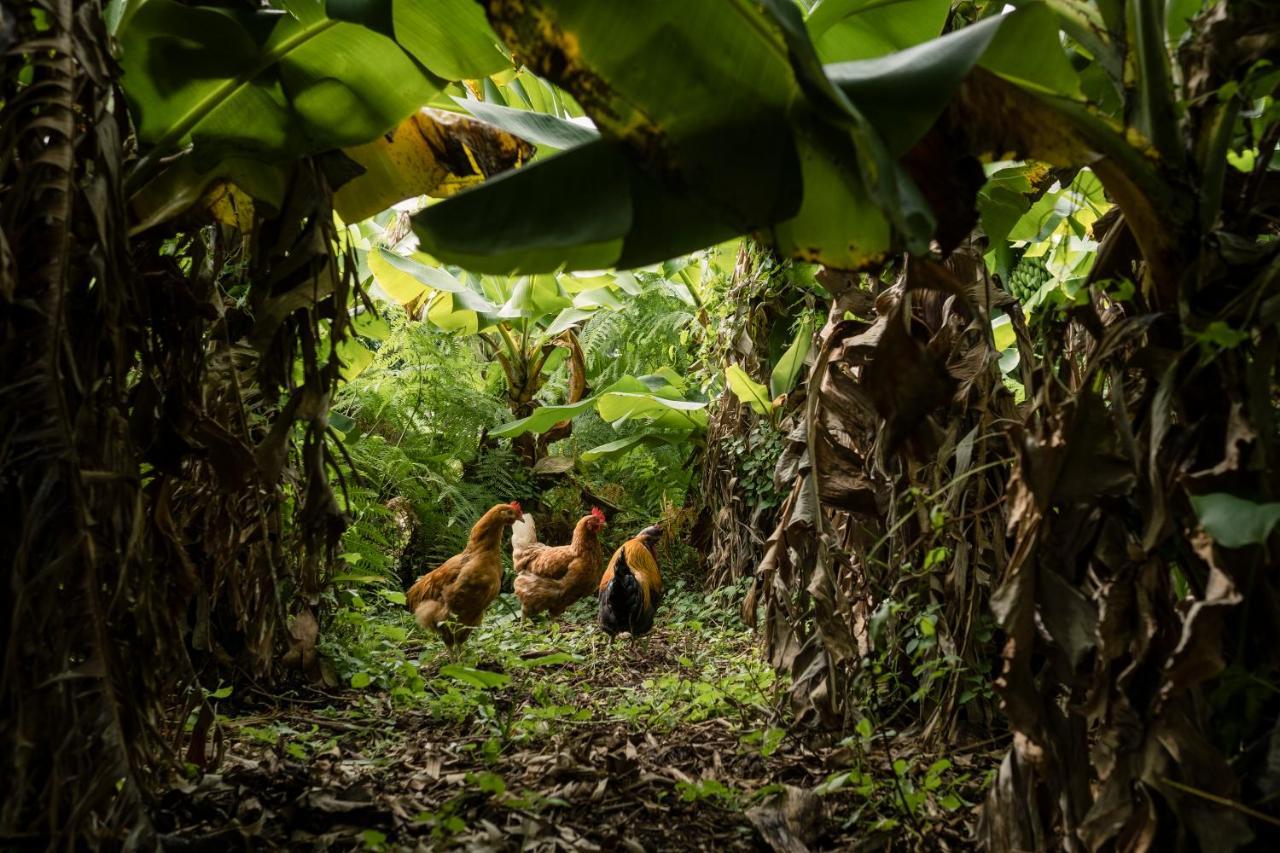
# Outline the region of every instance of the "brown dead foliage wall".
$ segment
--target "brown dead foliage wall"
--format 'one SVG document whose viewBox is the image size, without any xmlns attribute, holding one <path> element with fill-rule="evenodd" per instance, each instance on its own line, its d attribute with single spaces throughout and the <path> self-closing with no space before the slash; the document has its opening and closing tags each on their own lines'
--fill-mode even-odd
<svg viewBox="0 0 1280 853">
<path fill-rule="evenodd" d="M 890 287 L 829 275 L 832 308 L 810 376 L 808 404 L 778 471 L 779 482 L 794 482 L 743 615 L 764 604 L 763 639 L 773 662 L 793 676 L 793 706 L 804 717 L 843 727 L 875 701 L 850 689 L 878 652 L 871 613 L 907 586 L 942 607 L 942 647 L 981 664 L 971 629 L 988 600 L 999 630 L 998 721 L 1013 737 L 982 814 L 981 839 L 991 850 L 1238 849 L 1275 835 L 1277 779 L 1269 760 L 1280 748 L 1280 695 L 1274 691 L 1280 618 L 1275 529 L 1245 528 L 1247 508 L 1276 503 L 1280 425 L 1280 250 L 1275 172 L 1266 167 L 1222 177 L 1221 208 L 1202 221 L 1202 177 L 1186 164 L 1160 163 L 1141 182 L 1070 134 L 1050 135 L 1050 112 L 1010 113 L 1011 88 L 990 75 L 975 73 L 947 121 L 971 152 L 1015 152 L 1065 168 L 1091 163 L 1119 210 L 1097 229 L 1101 242 L 1087 303 L 1028 330 L 1010 300 L 984 276 L 978 251 L 962 248 L 945 263 L 912 259 Z M 1251 17 L 1214 12 L 1186 55 L 1185 76 L 1210 92 L 1280 46 L 1257 4 Z M 1001 385 L 986 319 L 994 306 L 1013 317 L 1026 402 L 1015 405 Z M 912 721 L 931 735 L 956 717 L 949 686 Z M 1184 130 L 1190 135 L 1225 107 L 1209 95 L 1194 104 Z M 1240 501 L 1240 515 L 1209 520 L 1202 508 L 1217 495 Z M 923 571 L 934 543 L 945 546 L 946 560 Z M 1111 285 L 1122 280 L 1135 285 L 1123 296 Z"/>
<path fill-rule="evenodd" d="M 778 483 L 793 483 L 743 611 L 749 619 L 762 604 L 764 645 L 774 665 L 793 674 L 792 706 L 801 717 L 840 727 L 876 711 L 857 674 L 876 656 L 911 679 L 911 662 L 898 653 L 905 642 L 890 621 L 885 632 L 871 628 L 875 612 L 890 603 L 912 602 L 912 612 L 938 608 L 936 658 L 953 658 L 980 672 L 991 651 L 978 641 L 994 567 L 1005 558 L 1004 516 L 1000 509 L 1008 460 L 1002 422 L 1015 413 L 1012 395 L 1002 384 L 983 318 L 995 304 L 1009 307 L 1010 300 L 989 281 L 974 249 L 963 249 L 944 267 L 927 261 L 911 262 L 892 284 L 864 287 L 857 276 L 828 271 L 819 278 L 834 295 L 810 377 L 804 408 L 793 421 L 776 474 Z M 961 703 L 961 670 L 955 667 L 912 714 L 927 738 L 947 734 L 965 725 L 986 725 L 992 710 L 980 701 Z"/>
<path fill-rule="evenodd" d="M 52 0 L 38 17 L 35 3 L 5 4 L 4 37 L 10 39 L 0 72 L 0 489 L 0 565 L 5 566 L 6 592 L 0 608 L 0 835 L 62 845 L 153 841 L 146 815 L 153 793 L 185 760 L 204 766 L 215 759 L 218 743 L 200 685 L 202 677 L 271 676 L 282 654 L 304 669 L 314 665 L 315 606 L 343 519 L 328 481 L 333 459 L 325 413 L 341 366 L 325 340 L 341 340 L 354 290 L 353 267 L 336 254 L 327 180 L 312 164 L 300 166 L 280 218 L 256 222 L 251 235 L 199 220 L 129 241 L 124 192 L 129 132 L 99 4 Z M 190 712 L 197 722 L 189 736 L 181 727 Z"/>
</svg>

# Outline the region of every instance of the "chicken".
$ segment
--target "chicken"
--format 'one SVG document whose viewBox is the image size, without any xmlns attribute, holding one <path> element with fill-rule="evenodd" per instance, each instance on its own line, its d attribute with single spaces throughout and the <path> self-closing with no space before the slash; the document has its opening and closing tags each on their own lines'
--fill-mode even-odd
<svg viewBox="0 0 1280 853">
<path fill-rule="evenodd" d="M 655 612 L 663 596 L 662 578 L 656 559 L 655 547 L 663 532 L 660 526 L 654 525 L 644 529 L 640 534 L 624 543 L 614 554 L 598 586 L 599 624 L 610 637 L 627 631 L 635 638 L 652 630 Z"/>
<path fill-rule="evenodd" d="M 575 527 L 571 543 L 563 546 L 553 546 L 538 542 L 533 518 L 529 514 L 513 525 L 511 538 L 516 576 L 514 584 L 515 593 L 522 603 L 524 616 L 529 617 L 545 611 L 556 617 L 578 600 L 596 589 L 602 572 L 603 557 L 598 534 L 606 525 L 604 514 L 599 508 L 593 508 L 591 514 L 582 517 Z"/>
<path fill-rule="evenodd" d="M 472 528 L 469 541 L 463 552 L 451 558 L 434 570 L 420 577 L 407 592 L 406 601 L 419 626 L 439 634 L 452 654 L 460 647 L 499 593 L 503 572 L 501 557 L 502 538 L 506 528 L 520 518 L 522 512 L 518 502 L 493 506 Z"/>
</svg>

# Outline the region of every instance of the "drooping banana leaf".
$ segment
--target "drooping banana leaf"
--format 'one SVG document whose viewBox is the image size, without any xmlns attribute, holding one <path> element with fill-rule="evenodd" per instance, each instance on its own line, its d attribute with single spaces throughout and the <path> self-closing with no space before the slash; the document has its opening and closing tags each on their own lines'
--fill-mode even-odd
<svg viewBox="0 0 1280 853">
<path fill-rule="evenodd" d="M 623 141 L 636 157 L 652 169 L 669 172 L 709 200 L 724 220 L 742 230 L 771 222 L 795 207 L 798 175 L 796 159 L 785 118 L 799 91 L 790 70 L 785 41 L 776 23 L 752 4 L 733 2 L 688 3 L 683 0 L 651 0 L 643 4 L 600 3 L 596 0 L 488 0 L 486 6 L 496 31 L 532 70 L 570 90 L 606 136 Z M 715 33 L 716 49 L 707 49 L 706 37 Z"/>
<path fill-rule="evenodd" d="M 498 322 L 499 308 L 483 295 L 452 276 L 446 270 L 399 255 L 379 246 L 368 254 L 368 264 L 380 289 L 395 302 L 407 307 L 421 305 L 425 299 L 433 299 L 429 313 L 431 319 L 443 328 L 464 329 L 473 332 L 480 328 L 486 328 Z M 459 317 L 449 322 L 441 318 L 458 313 L 469 313 L 471 317 Z"/>
<path fill-rule="evenodd" d="M 587 119 L 575 121 L 536 111 L 512 108 L 473 99 L 455 99 L 459 105 L 478 119 L 534 144 L 560 150 L 591 142 L 601 136 Z"/>
<path fill-rule="evenodd" d="M 480 10 L 466 0 L 419 3 L 408 0 L 345 0 L 331 3 L 332 18 L 318 0 L 281 0 L 282 10 L 189 6 L 169 0 L 151 0 L 138 6 L 120 30 L 122 85 L 135 117 L 142 156 L 130 179 L 131 193 L 145 187 L 150 196 L 138 216 L 151 222 L 179 207 L 155 201 L 167 197 L 196 198 L 216 180 L 234 180 L 248 170 L 241 164 L 255 160 L 266 168 L 285 169 L 300 157 L 339 147 L 365 144 L 390 130 L 431 100 L 454 75 L 483 76 L 501 68 L 506 62 Z M 159 175 L 163 158 L 190 147 L 189 154 L 168 167 L 172 174 Z M 283 179 L 241 187 L 255 196 Z"/>
<path fill-rule="evenodd" d="M 498 32 L 532 69 L 566 88 L 580 102 L 606 138 L 565 151 L 520 173 L 494 181 L 482 193 L 470 192 L 417 216 L 414 227 L 428 252 L 465 266 L 496 272 L 553 270 L 563 262 L 572 269 L 646 265 L 754 228 L 762 228 L 795 214 L 800 201 L 799 161 L 786 117 L 798 93 L 781 33 L 765 14 L 749 4 L 657 2 L 635 7 L 570 0 L 516 4 L 491 3 L 488 10 Z M 717 33 L 717 49 L 709 52 L 702 43 L 707 32 Z"/>
<path fill-rule="evenodd" d="M 912 251 L 923 251 L 935 225 L 932 211 L 896 160 L 922 137 L 977 66 L 1046 101 L 1088 138 L 1110 144 L 1124 142 L 1103 117 L 1091 114 L 1081 99 L 1081 82 L 1060 46 L 1057 15 L 1040 2 L 904 51 L 875 59 L 822 68 L 797 8 L 786 0 L 763 0 L 761 4 L 708 3 L 694 16 L 679 15 L 675 4 L 653 3 L 631 16 L 610 6 L 608 16 L 581 0 L 532 0 L 521 4 L 489 3 L 500 36 L 578 98 L 605 137 L 451 199 L 417 216 L 414 229 L 430 252 L 464 266 L 496 271 L 635 266 L 713 243 L 716 230 L 740 233 L 752 213 L 773 219 L 755 229 L 786 255 L 851 270 L 873 264 L 896 248 L 895 236 Z M 630 59 L 651 48 L 659 26 L 672 44 L 680 44 L 688 26 L 704 26 L 713 16 L 724 27 L 726 56 L 756 58 L 751 73 L 740 87 L 720 90 L 706 59 L 685 57 L 639 75 Z M 790 92 L 784 144 L 770 125 L 762 147 L 739 146 L 745 128 L 768 126 L 782 90 Z M 783 205 L 791 173 L 798 165 L 800 198 Z M 702 209 L 675 203 L 679 196 L 705 203 Z M 561 197 L 553 204 L 546 195 L 558 186 Z M 667 101 L 674 90 L 678 113 Z"/>
<path fill-rule="evenodd" d="M 951 0 L 822 0 L 808 14 L 805 24 L 823 62 L 839 62 L 874 58 L 905 49 L 939 36 L 951 9 Z"/>
<path fill-rule="evenodd" d="M 474 0 L 335 0 L 325 0 L 325 9 L 330 17 L 360 24 L 393 40 L 436 75 L 447 80 L 481 79 L 510 64 L 498 47 L 496 36 L 488 25 L 483 11 Z"/>
<path fill-rule="evenodd" d="M 674 192 L 642 171 L 617 144 L 602 138 L 498 177 L 414 215 L 413 228 L 424 250 L 445 262 L 476 271 L 495 274 L 550 272 L 559 268 L 582 269 L 643 266 L 729 238 L 734 230 L 715 219 L 697 199 Z"/>
<path fill-rule="evenodd" d="M 512 438 L 530 432 L 542 434 L 562 421 L 573 418 L 590 410 L 595 403 L 595 398 L 591 397 L 573 404 L 554 406 L 544 406 L 537 408 L 530 416 L 503 425 L 490 431 L 489 435 L 493 437 L 507 437 Z"/>
<path fill-rule="evenodd" d="M 656 432 L 642 432 L 596 446 L 581 453 L 579 458 L 584 462 L 592 462 L 624 455 L 637 447 L 669 444 L 681 439 L 687 440 L 687 433 L 678 433 L 672 436 Z"/>
<path fill-rule="evenodd" d="M 600 395 L 596 403 L 596 408 L 602 419 L 616 426 L 632 420 L 641 420 L 663 429 L 694 431 L 700 432 L 705 431 L 707 424 L 706 402 L 669 399 L 647 392 L 611 392 Z"/>
<path fill-rule="evenodd" d="M 361 145 L 345 149 L 344 154 L 365 169 L 362 174 L 342 185 L 334 195 L 335 209 L 345 222 L 356 222 L 380 212 L 403 200 L 423 195 L 445 198 L 501 172 L 521 166 L 533 153 L 533 147 L 515 136 L 491 125 L 456 114 L 434 109 L 422 109 L 409 116 L 390 134 Z"/>
<path fill-rule="evenodd" d="M 660 396 L 649 390 L 646 384 L 632 376 L 624 376 L 595 395 L 570 405 L 539 407 L 528 417 L 505 424 L 489 432 L 494 437 L 515 437 L 529 432 L 544 433 L 563 420 L 573 418 L 595 407 L 602 419 L 617 425 L 633 420 L 645 422 L 655 429 L 679 433 L 704 432 L 707 424 L 706 403 Z"/>
<path fill-rule="evenodd" d="M 747 405 L 759 415 L 768 415 L 773 407 L 768 388 L 754 380 L 739 365 L 729 365 L 725 371 L 725 379 L 729 389 L 741 404 Z"/>
</svg>

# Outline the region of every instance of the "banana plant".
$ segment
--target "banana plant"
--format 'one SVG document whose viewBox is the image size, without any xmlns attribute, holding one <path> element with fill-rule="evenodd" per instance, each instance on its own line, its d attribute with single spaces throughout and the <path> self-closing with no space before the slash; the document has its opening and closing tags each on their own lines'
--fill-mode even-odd
<svg viewBox="0 0 1280 853">
<path fill-rule="evenodd" d="M 491 276 L 448 270 L 425 256 L 399 254 L 383 246 L 372 246 L 367 255 L 367 264 L 380 291 L 407 311 L 445 331 L 474 336 L 485 357 L 500 367 L 505 380 L 507 405 L 517 420 L 537 416 L 541 429 L 491 433 L 494 437 L 511 436 L 515 448 L 530 466 L 546 455 L 550 444 L 570 434 L 573 415 L 560 412 L 578 407 L 588 392 L 585 358 L 577 333 L 583 323 L 601 309 L 622 310 L 626 297 L 640 294 L 645 287 L 634 274 Z M 568 372 L 564 403 L 559 406 L 544 406 L 540 397 L 549 380 L 562 367 Z"/>
<path fill-rule="evenodd" d="M 706 400 L 688 399 L 690 391 L 684 379 L 666 366 L 652 374 L 640 377 L 624 376 L 594 395 L 566 405 L 540 408 L 528 416 L 503 425 L 490 433 L 496 437 L 508 437 L 516 441 L 527 435 L 538 435 L 540 443 L 555 433 L 560 425 L 594 409 L 601 418 L 617 429 L 631 423 L 641 424 L 639 431 L 582 452 L 579 457 L 584 463 L 624 454 L 639 446 L 664 444 L 677 445 L 697 444 L 705 433 L 707 426 Z"/>
<path fill-rule="evenodd" d="M 1237 448 L 1271 434 L 1275 313 L 1260 309 L 1280 270 L 1274 242 L 1257 236 L 1275 222 L 1273 161 L 1280 132 L 1274 109 L 1280 54 L 1280 4 L 1240 0 L 1015 0 L 982 4 L 980 21 L 888 54 L 853 44 L 858 10 L 907 4 L 824 0 L 807 16 L 791 1 L 616 4 L 607 16 L 590 0 L 484 0 L 494 30 L 524 61 L 578 98 L 602 135 L 428 208 L 413 219 L 423 249 L 444 260 L 493 272 L 636 266 L 695 250 L 734 234 L 753 233 L 783 255 L 846 270 L 873 270 L 901 251 L 924 257 L 971 232 L 980 180 L 955 182 L 978 159 L 1035 161 L 1065 172 L 1088 167 L 1117 210 L 1089 270 L 1092 283 L 1129 277 L 1133 292 L 1107 324 L 1093 314 L 1080 332 L 1098 372 L 1074 378 L 1073 417 L 1055 401 L 1069 381 L 1055 367 L 1018 444 L 1009 554 L 991 599 L 1006 640 L 999 694 L 1016 737 L 984 809 L 992 848 L 1147 846 L 1175 836 L 1232 850 L 1251 841 L 1229 752 L 1212 742 L 1203 694 L 1224 665 L 1275 667 L 1274 647 L 1259 651 L 1240 601 L 1270 600 L 1271 591 L 1246 561 L 1227 560 L 1193 530 L 1229 545 L 1261 547 L 1272 527 L 1227 531 L 1201 494 L 1222 476 L 1253 506 L 1274 492 L 1272 465 L 1246 466 Z M 1125 498 L 1131 516 L 1106 512 L 1081 520 L 1105 486 L 1058 493 L 1048 470 L 1105 468 L 1108 452 L 1070 434 L 1093 399 L 1143 486 Z M 1102 206 L 1059 196 L 1014 215 L 1004 236 L 1031 246 L 1058 238 L 1066 282 L 1082 273 L 1084 221 Z M 1160 577 L 1165 553 L 1197 576 L 1196 611 L 1230 614 L 1211 623 L 1120 601 L 1117 591 L 1152 602 L 1138 577 Z M 1047 543 L 1103 541 L 1114 533 L 1131 555 L 1066 566 Z M 1098 666 L 1076 666 L 1070 651 L 1096 648 Z M 1045 702 L 1045 695 L 1090 697 L 1082 704 Z M 832 641 L 830 660 L 845 659 L 848 647 Z M 698 49 L 714 31 L 716 51 Z"/>
<path fill-rule="evenodd" d="M 445 88 L 453 81 L 485 77 L 511 67 L 481 9 L 469 0 L 327 0 L 277 0 L 263 8 L 188 5 L 170 0 L 132 4 L 118 23 L 123 89 L 136 122 L 140 155 L 127 180 L 136 233 L 203 203 L 221 186 L 232 185 L 241 198 L 272 212 L 282 209 L 292 167 L 302 157 L 326 154 L 331 184 L 337 186 L 364 171 L 364 186 L 347 191 L 347 219 L 359 218 L 406 197 L 442 188 L 441 195 L 520 163 L 532 149 L 490 125 L 418 112 L 428 104 L 458 110 Z M 388 186 L 391 173 L 406 177 L 409 187 Z M 346 159 L 325 153 L 346 148 Z"/>
<path fill-rule="evenodd" d="M 768 385 L 755 381 L 740 365 L 730 365 L 725 369 L 724 376 L 727 389 L 740 403 L 749 407 L 758 415 L 769 418 L 776 425 L 778 411 L 784 404 L 786 396 L 794 387 L 804 369 L 812 343 L 814 325 L 811 317 L 806 316 L 800 323 L 792 342 L 781 355 L 770 374 Z"/>
</svg>

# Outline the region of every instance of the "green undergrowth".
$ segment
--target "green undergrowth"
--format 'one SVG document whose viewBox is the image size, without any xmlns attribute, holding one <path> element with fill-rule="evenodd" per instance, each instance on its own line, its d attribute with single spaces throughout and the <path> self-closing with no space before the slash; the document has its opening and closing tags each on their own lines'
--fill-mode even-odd
<svg viewBox="0 0 1280 853">
<path fill-rule="evenodd" d="M 446 722 L 477 722 L 498 739 L 518 743 L 550 734 L 559 728 L 589 722 L 628 722 L 656 732 L 717 717 L 738 718 L 745 725 L 770 713 L 783 686 L 756 649 L 752 635 L 736 615 L 740 590 L 728 588 L 708 594 L 678 587 L 664 599 L 658 627 L 650 637 L 612 641 L 595 627 L 595 599 L 585 598 L 558 619 L 521 620 L 518 601 L 510 594 L 501 595 L 455 661 L 437 639 L 418 630 L 410 614 L 401 607 L 402 593 L 385 589 L 346 596 L 347 604 L 338 614 L 338 627 L 327 634 L 323 648 L 332 679 L 360 691 L 385 692 L 397 708 L 422 712 Z"/>
<path fill-rule="evenodd" d="M 335 622 L 323 633 L 321 649 L 330 689 L 307 688 L 291 703 L 215 694 L 230 752 L 247 772 L 237 783 L 265 790 L 264 801 L 311 802 L 309 791 L 360 791 L 360 802 L 397 802 L 397 816 L 338 796 L 295 818 L 329 827 L 319 840 L 343 839 L 375 850 L 425 842 L 434 850 L 484 845 L 489 827 L 531 827 L 592 849 L 620 849 L 629 838 L 648 849 L 669 849 L 661 827 L 671 820 L 691 828 L 686 849 L 757 849 L 752 819 L 798 796 L 822 806 L 811 849 L 844 849 L 856 838 L 966 838 L 992 757 L 981 753 L 927 754 L 903 733 L 875 728 L 866 717 L 850 732 L 832 732 L 798 724 L 787 714 L 790 684 L 769 666 L 739 615 L 740 586 L 705 593 L 676 581 L 662 605 L 654 632 L 645 638 L 610 641 L 595 625 L 593 600 L 582 600 L 558 620 L 521 620 L 514 597 L 502 595 L 456 659 L 415 626 L 398 590 L 370 580 L 343 582 Z M 602 823 L 583 818 L 595 806 L 611 816 Z"/>
</svg>

